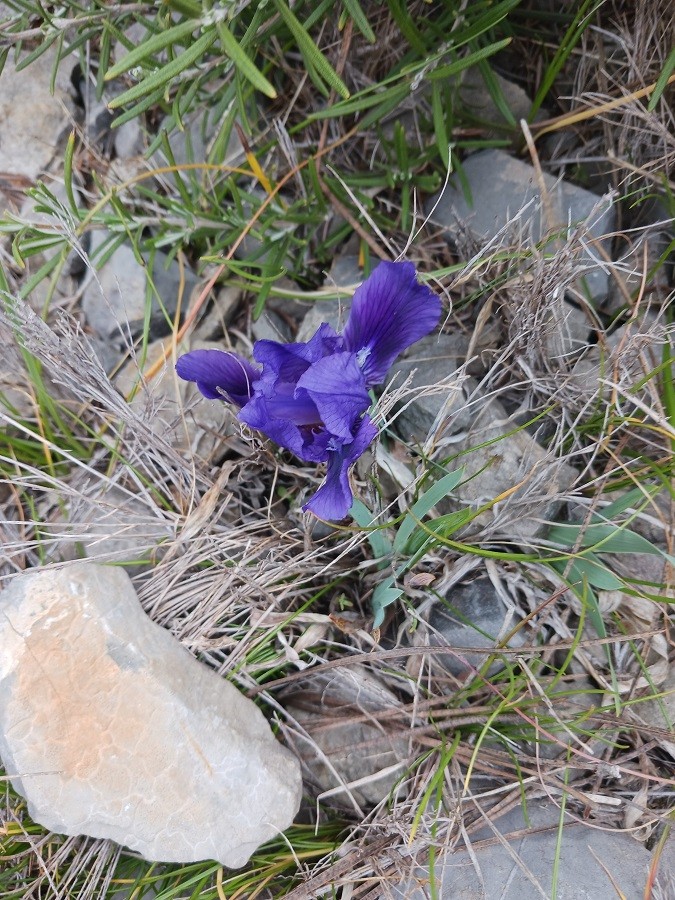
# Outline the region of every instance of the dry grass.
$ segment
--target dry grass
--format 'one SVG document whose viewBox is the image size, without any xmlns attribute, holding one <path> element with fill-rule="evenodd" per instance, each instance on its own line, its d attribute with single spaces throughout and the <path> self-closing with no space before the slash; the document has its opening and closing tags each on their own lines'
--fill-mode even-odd
<svg viewBox="0 0 675 900">
<path fill-rule="evenodd" d="M 672 566 L 636 568 L 653 556 L 604 556 L 602 567 L 621 583 L 617 588 L 571 585 L 586 530 L 618 498 L 637 488 L 630 505 L 608 519 L 617 531 L 633 530 L 673 556 L 672 450 L 675 445 L 675 400 L 668 386 L 673 294 L 664 268 L 648 257 L 649 237 L 672 226 L 673 120 L 665 95 L 652 112 L 640 100 L 584 121 L 567 144 L 537 142 L 539 161 L 554 173 L 594 159 L 603 178 L 609 171 L 622 217 L 613 246 L 625 248 L 617 260 L 603 260 L 617 286 L 613 310 L 586 309 L 593 343 L 580 352 L 565 351 L 564 292 L 574 289 L 589 232 L 582 226 L 547 250 L 529 245 L 517 220 L 487 248 L 467 243 L 450 252 L 431 227 L 421 232 L 408 252 L 431 274 L 448 299 L 445 332 L 466 334 L 471 352 L 443 389 L 452 389 L 454 403 L 437 418 L 422 448 L 390 435 L 356 473 L 359 495 L 390 534 L 435 473 L 469 464 L 474 447 L 456 460 L 456 421 L 498 410 L 545 445 L 545 455 L 502 495 L 476 498 L 491 508 L 460 531 L 444 531 L 407 575 L 404 601 L 390 607 L 381 634 L 372 633 L 371 594 L 384 575 L 373 556 L 369 530 L 352 524 L 324 530 L 298 510 L 297 498 L 321 476 L 244 431 L 232 434 L 205 459 L 187 449 L 195 400 L 169 400 L 149 376 L 139 402 L 129 402 L 102 367 L 82 327 L 77 299 L 43 318 L 16 295 L 22 279 L 4 246 L 0 259 L 7 279 L 0 329 L 17 376 L 0 409 L 4 435 L 0 463 L 0 578 L 36 566 L 58 566 L 77 556 L 128 565 L 145 611 L 203 661 L 258 699 L 286 742 L 304 752 L 307 795 L 298 828 L 256 860 L 250 875 L 218 872 L 216 866 L 147 868 L 105 842 L 48 835 L 30 823 L 18 797 L 6 786 L 2 897 L 113 897 L 124 876 L 139 898 L 156 877 L 161 897 L 283 896 L 296 900 L 342 892 L 356 900 L 379 900 L 385 888 L 463 843 L 512 808 L 544 797 L 591 827 L 625 831 L 652 847 L 673 816 L 672 735 L 654 716 L 653 707 L 672 677 Z M 392 184 L 346 190 L 332 173 L 382 171 L 391 160 L 386 118 L 349 139 L 350 116 L 311 122 L 298 140 L 292 133 L 316 108 L 316 93 L 296 56 L 283 54 L 271 38 L 270 47 L 284 63 L 288 89 L 269 109 L 280 128 L 256 135 L 265 172 L 278 182 L 307 154 L 339 143 L 323 171 L 327 209 L 350 212 L 361 254 L 399 252 L 421 225 L 402 222 L 403 198 Z M 570 91 L 561 111 L 601 103 L 655 82 L 665 62 L 664 4 L 605 4 L 560 74 Z M 459 678 L 442 665 L 441 653 L 466 653 L 437 647 L 425 612 L 431 600 L 481 574 L 488 578 L 509 614 L 497 648 L 468 647 L 482 659 Z M 308 748 L 325 764 L 325 753 L 291 708 L 314 709 L 318 732 L 349 723 L 374 726 L 352 750 L 362 757 L 379 748 L 374 736 L 405 738 L 388 796 L 370 807 L 359 793 L 376 779 L 371 774 L 331 791 L 318 783 Z M 388 12 L 366 5 L 382 53 L 373 53 L 362 37 L 328 22 L 320 44 L 355 93 L 379 80 L 404 58 L 407 46 Z M 318 668 L 325 674 L 367 671 L 395 696 L 397 704 L 379 709 L 352 699 L 333 711 L 312 679 Z M 395 108 L 410 111 L 417 175 L 439 174 L 428 119 L 431 101 L 425 96 Z M 526 540 L 513 539 L 512 528 L 550 508 L 580 524 L 575 544 L 563 547 L 540 533 Z M 167 178 L 157 196 L 137 195 L 133 211 L 147 228 L 161 223 L 174 182 Z M 321 270 L 319 226 L 303 245 L 302 284 L 309 300 Z M 396 381 L 377 402 L 381 420 L 394 429 L 401 405 L 420 395 Z M 634 212 L 635 200 L 658 191 L 665 216 L 645 225 Z M 229 332 L 250 343 L 251 305 L 240 307 Z M 467 504 L 456 494 L 426 517 L 427 527 Z M 307 186 L 295 172 L 282 202 L 292 204 Z M 196 255 L 224 251 L 198 230 Z M 178 323 L 166 344 L 168 381 L 177 348 Z M 130 356 L 143 373 L 143 339 Z M 427 13 L 421 2 L 408 9 L 412 21 Z M 663 881 L 650 896 L 669 896 Z M 377 464 L 386 454 L 393 477 Z M 263 886 L 276 864 L 282 874 Z M 77 226 L 69 241 L 80 246 Z"/>
</svg>

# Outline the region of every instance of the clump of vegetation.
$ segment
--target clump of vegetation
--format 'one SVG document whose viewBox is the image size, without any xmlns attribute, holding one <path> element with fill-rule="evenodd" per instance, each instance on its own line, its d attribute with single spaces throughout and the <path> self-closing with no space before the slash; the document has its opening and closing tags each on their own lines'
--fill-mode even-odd
<svg viewBox="0 0 675 900">
<path fill-rule="evenodd" d="M 505 810 L 540 797 L 554 797 L 564 812 L 639 834 L 653 845 L 664 838 L 673 812 L 672 673 L 673 459 L 675 412 L 672 346 L 673 85 L 674 56 L 662 35 L 668 3 L 603 2 L 332 0 L 223 5 L 189 0 L 114 5 L 67 0 L 55 8 L 27 0 L 8 0 L 0 6 L 0 64 L 26 70 L 47 53 L 56 72 L 71 72 L 79 106 L 49 175 L 32 185 L 0 175 L 0 333 L 10 369 L 0 368 L 0 576 L 80 556 L 128 566 L 145 608 L 203 661 L 255 697 L 289 743 L 298 729 L 283 698 L 302 670 L 321 665 L 366 665 L 402 702 L 381 728 L 409 735 L 409 760 L 390 796 L 361 816 L 347 792 L 323 797 L 310 778 L 302 822 L 257 852 L 242 872 L 225 872 L 213 862 L 187 866 L 149 865 L 102 841 L 54 836 L 31 822 L 7 780 L 0 837 L 0 893 L 6 898 L 97 897 L 213 898 L 326 896 L 345 883 L 363 900 L 410 871 L 409 853 L 432 874 L 436 855 Z M 303 315 L 334 312 L 380 259 L 409 258 L 444 301 L 443 333 L 466 335 L 468 351 L 442 385 L 395 380 L 375 399 L 382 440 L 357 469 L 353 518 L 325 531 L 300 509 L 323 472 L 231 424 L 194 425 L 201 400 L 168 390 L 176 358 L 199 338 L 248 351 L 265 321 L 296 339 Z M 451 245 L 429 212 L 431 199 L 462 171 L 469 152 L 501 147 L 543 172 L 610 194 L 619 215 L 614 232 L 591 248 L 610 277 L 610 298 L 598 305 L 577 286 L 579 254 L 589 241 L 585 226 L 533 240 L 511 228 L 483 246 L 465 228 Z M 452 609 L 452 587 L 476 575 L 486 576 L 510 611 L 510 624 L 460 677 L 443 665 L 424 608 L 430 600 Z M 106 358 L 80 303 L 86 287 L 122 246 L 145 270 L 145 295 L 138 326 L 120 321 Z M 547 459 L 526 478 L 470 504 L 462 490 L 490 464 L 473 465 L 480 451 L 498 457 L 518 431 L 535 437 Z M 588 351 L 582 360 L 552 352 L 547 337 L 564 293 L 587 316 Z M 398 427 L 406 405 L 441 391 L 458 399 L 415 441 Z M 510 428 L 459 451 L 453 421 L 483 415 L 493 401 L 510 417 Z M 554 523 L 524 539 L 514 523 L 530 520 L 545 498 L 555 501 Z M 114 513 L 121 504 L 134 504 L 134 539 L 130 546 Z M 528 113 L 517 117 L 504 78 L 518 84 L 529 98 Z M 159 282 L 174 261 L 180 274 L 170 297 Z M 129 156 L 115 142 L 125 127 L 137 145 Z M 472 105 L 468 79 L 482 85 L 483 107 Z M 345 279 L 336 266 L 341 259 L 353 267 Z"/>
</svg>

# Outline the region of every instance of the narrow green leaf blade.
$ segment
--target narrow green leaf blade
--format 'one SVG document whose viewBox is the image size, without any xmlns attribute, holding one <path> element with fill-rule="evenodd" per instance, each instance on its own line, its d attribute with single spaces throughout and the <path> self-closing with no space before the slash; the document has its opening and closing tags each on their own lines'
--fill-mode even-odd
<svg viewBox="0 0 675 900">
<path fill-rule="evenodd" d="M 398 530 L 394 543 L 394 550 L 398 553 L 403 552 L 410 536 L 417 525 L 417 521 L 421 520 L 434 506 L 448 495 L 462 480 L 464 472 L 463 468 L 445 475 L 422 495 L 413 505 Z"/>
<path fill-rule="evenodd" d="M 134 101 L 156 89 L 165 87 L 178 75 L 193 64 L 206 52 L 216 39 L 217 35 L 215 27 L 204 34 L 194 43 L 168 64 L 157 71 L 132 88 L 110 101 L 108 105 L 110 109 L 114 109 Z"/>
<path fill-rule="evenodd" d="M 242 75 L 258 90 L 267 96 L 273 99 L 277 97 L 277 93 L 274 87 L 263 74 L 257 68 L 236 40 L 224 22 L 219 22 L 217 26 L 222 49 Z"/>
<path fill-rule="evenodd" d="M 295 39 L 299 48 L 306 60 L 326 82 L 333 89 L 344 99 L 349 98 L 350 92 L 342 80 L 326 58 L 318 48 L 302 24 L 283 0 L 274 0 L 275 5 L 285 23 Z"/>
<path fill-rule="evenodd" d="M 105 75 L 105 80 L 108 81 L 126 72 L 135 67 L 144 60 L 163 50 L 167 47 L 182 40 L 192 34 L 200 25 L 199 20 L 190 20 L 178 24 L 149 38 L 125 55 L 119 61 L 109 68 Z"/>
<path fill-rule="evenodd" d="M 373 625 L 374 628 L 379 628 L 382 624 L 384 620 L 384 610 L 390 605 L 400 598 L 403 593 L 402 589 L 393 587 L 395 577 L 391 576 L 379 584 L 375 590 L 371 602 L 371 606 L 374 614 Z"/>
</svg>

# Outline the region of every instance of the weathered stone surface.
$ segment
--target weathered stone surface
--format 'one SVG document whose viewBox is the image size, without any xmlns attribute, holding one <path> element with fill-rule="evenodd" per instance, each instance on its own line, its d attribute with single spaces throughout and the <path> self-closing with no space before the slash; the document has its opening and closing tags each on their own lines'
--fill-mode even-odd
<svg viewBox="0 0 675 900">
<path fill-rule="evenodd" d="M 565 181 L 559 181 L 549 174 L 543 175 L 548 195 L 548 217 L 541 212 L 542 201 L 534 168 L 500 150 L 492 149 L 470 155 L 462 164 L 463 176 L 470 196 L 464 196 L 464 182 L 454 176 L 441 197 L 435 196 L 428 202 L 427 213 L 433 211 L 431 224 L 442 226 L 448 239 L 453 242 L 467 227 L 478 241 L 490 240 L 529 203 L 528 210 L 513 227 L 536 242 L 550 229 L 562 231 L 588 220 L 586 243 L 599 240 L 613 231 L 616 213 L 611 202 Z M 588 251 L 582 250 L 577 257 L 584 270 L 576 288 L 595 301 L 604 300 L 608 290 L 608 274 L 596 263 Z M 611 240 L 606 238 L 600 242 L 605 252 L 611 251 Z"/>
<path fill-rule="evenodd" d="M 432 664 L 438 664 L 457 677 L 467 677 L 475 669 L 480 669 L 491 654 L 464 648 L 484 648 L 489 651 L 495 648 L 499 642 L 517 626 L 519 619 L 510 613 L 489 578 L 482 577 L 468 583 L 455 585 L 446 592 L 446 604 L 435 601 L 421 612 L 426 625 L 421 625 L 415 633 L 413 643 L 418 646 L 449 647 L 452 652 L 431 655 Z M 525 642 L 525 634 L 520 630 L 513 634 L 506 647 L 519 647 Z M 504 666 L 495 660 L 489 668 L 488 674 L 493 674 Z"/>
<path fill-rule="evenodd" d="M 492 828 L 485 826 L 472 840 L 487 842 L 474 847 L 474 860 L 465 849 L 447 853 L 437 862 L 435 874 L 439 900 L 541 900 L 552 895 L 557 858 L 556 900 L 602 900 L 615 896 L 635 900 L 643 897 L 648 884 L 651 853 L 629 834 L 588 827 L 563 814 L 565 825 L 559 838 L 560 809 L 551 803 L 531 802 L 526 805 L 529 821 L 525 821 L 521 808 L 517 808 L 495 822 L 498 833 L 506 837 L 507 844 L 502 844 L 495 836 Z M 381 900 L 423 900 L 429 896 L 424 886 L 429 880 L 429 869 L 419 869 L 415 875 L 399 886 L 382 891 Z M 658 875 L 659 884 L 670 884 L 670 874 L 675 866 L 672 859 L 662 857 Z"/>
<path fill-rule="evenodd" d="M 55 832 L 113 839 L 152 860 L 187 862 L 213 858 L 230 867 L 242 866 L 256 847 L 290 825 L 298 808 L 302 787 L 297 760 L 276 741 L 260 710 L 232 685 L 195 660 L 170 634 L 152 622 L 143 612 L 127 574 L 121 569 L 79 563 L 57 570 L 30 572 L 16 577 L 0 595 L 0 755 L 14 786 L 27 799 L 29 812 L 36 821 Z"/>
<path fill-rule="evenodd" d="M 23 70 L 17 71 L 11 52 L 0 75 L 0 171 L 36 180 L 48 167 L 55 155 L 60 138 L 73 126 L 69 118 L 73 116 L 75 108 L 71 93 L 69 59 L 59 65 L 52 94 L 50 85 L 58 49 L 54 46 Z"/>
<path fill-rule="evenodd" d="M 402 399 L 401 411 L 396 420 L 397 430 L 408 440 L 424 443 L 434 423 L 442 411 L 445 424 L 443 433 L 452 434 L 467 427 L 475 414 L 474 410 L 466 406 L 467 395 L 464 388 L 471 388 L 458 379 L 453 383 L 447 382 L 464 360 L 469 342 L 460 334 L 433 334 L 419 340 L 410 350 L 408 354 L 393 365 L 387 377 L 388 383 L 394 379 L 394 387 L 402 387 L 409 375 L 411 379 L 408 389 L 414 393 Z M 476 384 L 470 379 L 472 385 Z"/>
<path fill-rule="evenodd" d="M 288 712 L 303 726 L 312 741 L 297 739 L 297 748 L 314 782 L 324 791 L 329 791 L 343 804 L 352 796 L 357 803 L 367 806 L 375 805 L 386 797 L 404 772 L 408 753 L 408 735 L 400 723 L 382 715 L 401 706 L 399 699 L 364 667 L 351 666 L 310 674 L 300 685 L 285 697 Z"/>
<path fill-rule="evenodd" d="M 486 133 L 498 137 L 504 137 L 505 131 L 513 129 L 495 102 L 492 93 L 488 88 L 479 66 L 472 66 L 462 72 L 460 77 L 459 96 L 466 108 L 482 123 L 487 123 L 492 126 Z M 517 133 L 522 135 L 519 123 L 521 119 L 527 119 L 533 102 L 522 87 L 490 69 L 491 74 L 503 96 L 517 126 Z M 545 117 L 541 110 L 536 114 L 535 121 Z"/>
<path fill-rule="evenodd" d="M 453 453 L 459 454 L 455 464 L 464 468 L 464 480 L 452 494 L 464 504 L 477 508 L 509 492 L 502 500 L 476 517 L 466 528 L 465 534 L 473 533 L 481 528 L 487 528 L 509 539 L 525 544 L 544 532 L 557 513 L 566 492 L 577 476 L 574 469 L 541 446 L 525 429 L 515 431 L 516 425 L 498 401 L 492 400 L 481 405 L 480 410 L 463 436 L 452 447 Z"/>
<path fill-rule="evenodd" d="M 300 326 L 297 337 L 298 341 L 305 342 L 309 340 L 323 322 L 330 324 L 337 332 L 341 331 L 347 320 L 351 306 L 351 297 L 340 297 L 317 302 L 308 310 Z M 350 287 L 357 287 L 364 279 L 363 271 L 359 266 L 357 257 L 345 254 L 336 258 L 332 266 L 325 286 Z"/>
<path fill-rule="evenodd" d="M 175 533 L 173 524 L 140 498 L 114 484 L 102 489 L 100 482 L 94 482 L 66 499 L 54 495 L 54 513 L 50 517 L 50 525 L 58 535 L 58 539 L 49 558 L 58 561 L 79 559 L 84 556 L 89 560 L 122 562 L 125 566 L 134 565 L 134 572 L 150 567 L 149 558 L 154 558 L 160 544 L 171 539 Z"/>
<path fill-rule="evenodd" d="M 146 294 L 148 290 L 148 276 L 145 268 L 137 260 L 129 244 L 121 244 L 95 274 L 91 273 L 85 287 L 82 299 L 82 307 L 88 324 L 98 336 L 105 339 L 110 338 L 119 342 L 129 331 L 135 336 L 143 329 L 146 315 Z M 153 291 L 151 295 L 150 328 L 152 337 L 159 337 L 170 332 L 170 325 L 166 318 L 172 319 L 176 312 L 181 282 L 180 267 L 175 260 L 169 261 L 166 255 L 159 253 L 154 256 L 152 271 L 152 281 L 161 300 L 161 306 Z M 184 281 L 183 296 L 185 308 L 197 280 L 196 275 L 186 267 L 183 272 Z M 96 261 L 95 250 L 110 236 L 95 232 L 92 236 L 92 248 L 89 255 Z"/>
</svg>

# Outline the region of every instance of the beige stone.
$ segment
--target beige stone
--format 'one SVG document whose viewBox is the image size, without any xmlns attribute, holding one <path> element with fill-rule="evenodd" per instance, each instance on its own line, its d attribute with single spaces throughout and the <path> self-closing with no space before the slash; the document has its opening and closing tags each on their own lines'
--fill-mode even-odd
<svg viewBox="0 0 675 900">
<path fill-rule="evenodd" d="M 128 576 L 122 569 L 77 562 L 60 569 L 31 572 L 16 576 L 0 595 L 0 756 L 15 788 L 27 799 L 29 813 L 36 821 L 55 832 L 112 839 L 153 860 L 184 863 L 211 858 L 231 867 L 242 866 L 258 846 L 291 825 L 299 805 L 302 787 L 299 765 L 294 756 L 277 742 L 261 711 L 231 684 L 194 659 L 174 637 L 151 621 L 144 613 Z"/>
</svg>

